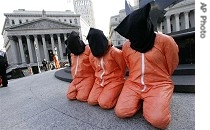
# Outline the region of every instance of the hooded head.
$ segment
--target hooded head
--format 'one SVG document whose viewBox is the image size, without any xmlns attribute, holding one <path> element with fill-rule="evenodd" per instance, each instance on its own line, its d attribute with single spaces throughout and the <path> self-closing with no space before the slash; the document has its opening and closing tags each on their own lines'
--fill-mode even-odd
<svg viewBox="0 0 210 130">
<path fill-rule="evenodd" d="M 67 44 L 67 49 L 69 49 L 71 53 L 73 53 L 75 55 L 79 55 L 85 51 L 85 45 L 83 41 L 81 40 L 80 39 L 79 34 L 77 32 L 73 31 L 72 31 L 69 36 L 65 42 L 66 46 Z"/>
<path fill-rule="evenodd" d="M 151 20 L 149 15 L 151 7 L 150 3 L 144 6 L 144 7 L 134 11 L 125 18 L 114 30 L 124 37 L 130 40 L 131 44 L 130 47 L 133 49 L 142 53 L 144 53 L 148 51 L 153 47 L 156 34 L 154 32 L 154 27 Z"/>
<path fill-rule="evenodd" d="M 102 31 L 98 29 L 92 28 L 91 27 L 87 36 L 87 39 L 89 43 L 90 48 L 92 53 L 95 57 L 99 57 L 103 56 L 106 52 L 108 48 L 108 41 L 106 37 Z"/>
</svg>

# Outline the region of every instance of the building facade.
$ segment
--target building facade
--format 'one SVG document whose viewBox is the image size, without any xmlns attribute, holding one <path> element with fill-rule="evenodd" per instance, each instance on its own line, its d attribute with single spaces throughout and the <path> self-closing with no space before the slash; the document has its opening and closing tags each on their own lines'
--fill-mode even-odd
<svg viewBox="0 0 210 130">
<path fill-rule="evenodd" d="M 195 49 L 194 51 L 195 45 L 195 0 L 184 0 L 181 2 L 176 4 L 176 5 L 169 7 L 165 9 L 167 11 L 162 22 L 158 25 L 157 30 L 165 34 L 171 35 L 176 41 L 179 46 L 180 52 L 180 63 L 193 63 L 195 62 L 194 57 L 195 59 Z M 110 18 L 109 35 L 110 39 L 112 42 L 114 46 L 122 46 L 126 39 L 114 30 L 121 21 L 126 17 L 125 10 L 123 9 L 121 10 L 120 10 L 118 15 L 113 16 Z M 136 1 L 134 1 L 135 5 L 133 8 L 134 10 L 138 9 L 138 4 L 140 4 Z M 183 60 L 183 57 L 187 57 L 185 58 Z"/>
<path fill-rule="evenodd" d="M 65 11 L 27 11 L 23 9 L 15 10 L 14 9 L 13 13 L 5 13 L 5 21 L 4 26 L 2 32 L 4 39 L 4 46 L 6 50 L 9 66 L 7 72 L 9 73 L 18 69 L 26 68 L 29 66 L 34 67 L 38 67 L 41 63 L 43 59 L 45 59 L 50 62 L 53 61 L 52 57 L 55 52 L 58 56 L 59 60 L 62 62 L 67 61 L 66 52 L 66 48 L 64 42 L 72 31 L 75 31 L 79 33 L 82 40 L 86 39 L 84 36 L 88 33 L 90 26 L 83 20 L 79 14 L 75 14 L 69 10 Z"/>
<path fill-rule="evenodd" d="M 140 1 L 141 0 L 134 0 L 134 6 L 138 6 Z"/>
<path fill-rule="evenodd" d="M 73 0 L 74 6 L 74 10 L 76 14 L 80 14 L 83 19 L 91 26 L 89 27 L 95 27 L 95 20 L 94 15 L 93 4 L 91 0 Z"/>
</svg>

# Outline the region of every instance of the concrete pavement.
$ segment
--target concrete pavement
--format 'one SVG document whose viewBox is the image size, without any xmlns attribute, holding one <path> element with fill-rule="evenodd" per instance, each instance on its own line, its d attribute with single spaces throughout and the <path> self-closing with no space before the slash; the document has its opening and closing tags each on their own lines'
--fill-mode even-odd
<svg viewBox="0 0 210 130">
<path fill-rule="evenodd" d="M 113 109 L 107 110 L 102 109 L 98 106 L 91 106 L 84 102 L 75 101 L 71 101 L 67 100 L 66 95 L 69 83 L 61 80 L 57 79 L 54 75 L 57 70 L 51 70 L 43 73 L 12 80 L 9 81 L 8 87 L 0 88 L 0 130 L 68 130 L 137 130 L 157 130 L 146 122 L 142 115 L 141 111 L 131 118 L 127 119 L 121 119 L 115 116 Z M 172 115 L 172 119 L 169 126 L 167 130 L 195 130 L 195 93 L 174 93 L 172 98 L 171 109 Z"/>
</svg>

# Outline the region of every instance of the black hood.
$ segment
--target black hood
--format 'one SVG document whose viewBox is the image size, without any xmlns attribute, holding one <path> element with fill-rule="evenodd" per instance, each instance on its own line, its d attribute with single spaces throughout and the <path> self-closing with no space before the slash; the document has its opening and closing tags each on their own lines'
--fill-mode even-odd
<svg viewBox="0 0 210 130">
<path fill-rule="evenodd" d="M 65 42 L 66 46 L 67 44 L 67 49 L 71 51 L 70 52 L 74 54 L 75 55 L 79 55 L 85 51 L 85 45 L 83 41 L 81 40 L 80 39 L 80 38 L 77 32 L 73 31 L 72 31 L 69 36 Z"/>
<path fill-rule="evenodd" d="M 87 39 L 89 43 L 90 48 L 92 53 L 95 57 L 99 57 L 103 56 L 106 52 L 108 48 L 108 41 L 106 37 L 103 32 L 104 31 L 98 30 L 100 29 L 90 28 L 89 32 L 87 36 Z"/>
<path fill-rule="evenodd" d="M 156 34 L 154 32 L 154 27 L 151 20 L 149 15 L 151 7 L 150 3 L 144 6 L 144 7 L 134 11 L 125 18 L 123 20 L 114 30 L 124 37 L 130 40 L 131 44 L 131 48 L 139 52 L 144 53 L 148 51 L 154 46 L 154 42 Z"/>
</svg>

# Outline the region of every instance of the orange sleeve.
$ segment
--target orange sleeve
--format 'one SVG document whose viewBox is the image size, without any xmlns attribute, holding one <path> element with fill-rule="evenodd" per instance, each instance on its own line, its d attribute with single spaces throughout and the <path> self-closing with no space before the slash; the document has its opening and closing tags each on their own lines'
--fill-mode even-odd
<svg viewBox="0 0 210 130">
<path fill-rule="evenodd" d="M 178 56 L 179 49 L 177 44 L 171 36 L 167 36 L 164 40 L 165 44 L 164 42 L 164 49 L 166 61 L 169 74 L 172 75 L 174 71 L 178 65 L 179 61 L 179 54 Z"/>
<path fill-rule="evenodd" d="M 119 66 L 121 70 L 121 72 L 125 74 L 126 66 L 125 60 L 124 60 L 122 51 L 116 48 L 115 47 L 114 53 L 112 55 L 113 59 L 114 58 L 116 62 Z"/>
<path fill-rule="evenodd" d="M 90 63 L 90 64 L 94 70 L 95 72 L 96 68 L 94 64 L 94 57 L 90 51 L 89 59 Z"/>
<path fill-rule="evenodd" d="M 127 40 L 123 45 L 122 50 L 124 60 L 128 68 L 130 68 L 129 65 L 129 61 L 127 60 L 128 58 L 127 59 L 128 55 L 127 51 L 128 53 L 128 49 L 129 45 Z"/>
<path fill-rule="evenodd" d="M 89 46 L 87 44 L 86 49 L 86 51 L 84 52 L 87 57 L 88 55 L 89 61 L 89 62 L 92 68 L 90 69 L 93 69 L 95 71 L 94 58 L 92 54 Z"/>
</svg>

